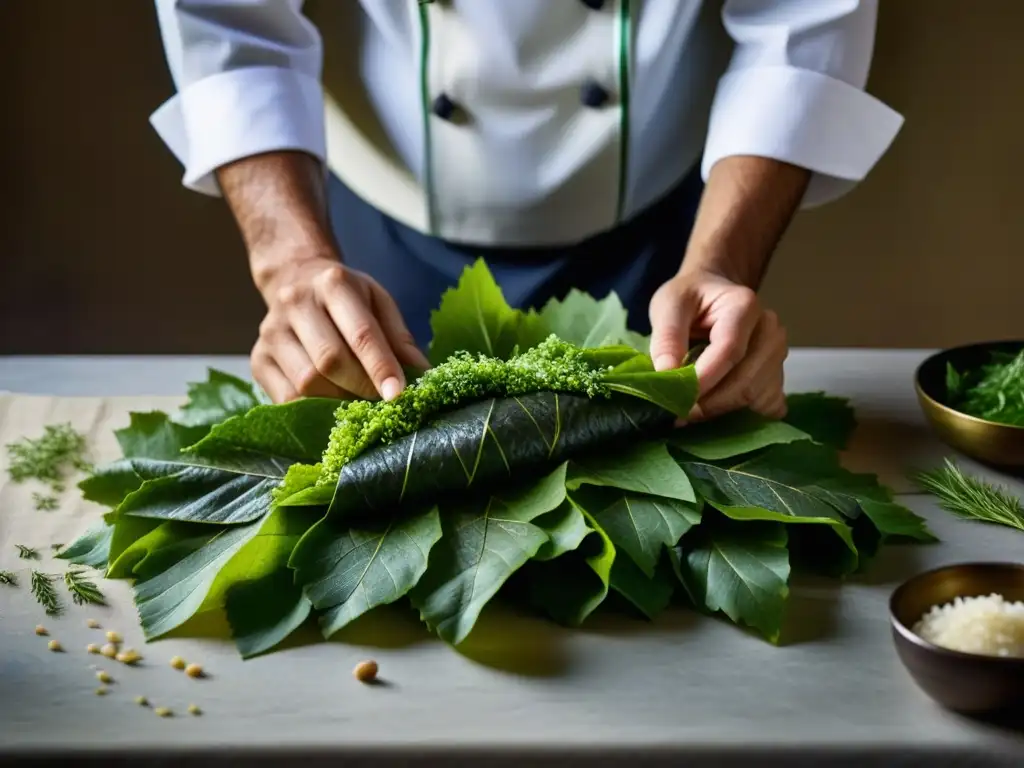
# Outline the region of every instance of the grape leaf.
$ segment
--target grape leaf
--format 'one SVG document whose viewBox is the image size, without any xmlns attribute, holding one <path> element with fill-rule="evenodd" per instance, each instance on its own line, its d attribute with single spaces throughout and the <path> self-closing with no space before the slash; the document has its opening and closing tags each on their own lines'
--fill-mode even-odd
<svg viewBox="0 0 1024 768">
<path fill-rule="evenodd" d="M 883 502 L 865 499 L 861 499 L 859 503 L 866 517 L 870 519 L 884 540 L 890 538 L 903 538 L 928 543 L 937 542 L 938 538 L 930 531 L 925 520 L 904 506 L 891 502 Z"/>
<path fill-rule="evenodd" d="M 183 426 L 209 428 L 232 416 L 244 413 L 260 404 L 260 399 L 252 384 L 224 372 L 209 368 L 206 381 L 188 384 L 188 401 L 173 419 Z"/>
<path fill-rule="evenodd" d="M 598 398 L 543 392 L 516 398 L 489 399 L 449 412 L 413 434 L 366 451 L 343 467 L 329 512 L 332 517 L 373 510 L 386 510 L 400 503 L 428 503 L 448 493 L 484 487 L 490 488 L 513 481 L 520 485 L 534 473 L 548 471 L 570 457 L 609 443 L 621 444 L 669 430 L 673 420 L 670 413 L 636 398 Z"/>
<path fill-rule="evenodd" d="M 682 368 L 658 372 L 653 371 L 629 373 L 610 372 L 602 381 L 612 391 L 646 400 L 659 406 L 680 418 L 686 418 L 697 399 L 699 388 L 694 366 L 690 365 Z"/>
<path fill-rule="evenodd" d="M 666 570 L 665 559 L 659 560 L 659 567 L 650 575 L 645 574 L 630 558 L 618 557 L 611 568 L 610 585 L 613 590 L 627 600 L 647 618 L 653 620 L 668 607 L 675 591 L 675 584 L 671 571 Z"/>
<path fill-rule="evenodd" d="M 113 526 L 104 521 L 99 521 L 90 527 L 71 543 L 65 547 L 55 556 L 59 559 L 63 559 L 75 564 L 86 565 L 91 567 L 100 568 L 105 566 L 108 558 L 111 540 L 113 533 Z"/>
<path fill-rule="evenodd" d="M 697 499 L 691 483 L 685 472 L 672 457 L 663 441 L 648 441 L 633 445 L 621 450 L 591 454 L 574 459 L 569 466 L 567 485 L 570 491 L 585 485 L 605 486 L 648 495 L 693 502 Z"/>
<path fill-rule="evenodd" d="M 544 561 L 552 560 L 568 552 L 576 550 L 587 536 L 592 532 L 578 508 L 567 499 L 559 507 L 531 521 L 546 534 L 547 540 L 534 555 L 533 560 Z"/>
<path fill-rule="evenodd" d="M 557 508 L 565 501 L 566 468 L 564 464 L 546 477 L 519 493 L 483 496 L 465 502 L 442 507 L 442 538 L 434 550 L 426 573 L 410 594 L 413 605 L 419 610 L 422 620 L 447 642 L 457 645 L 469 635 L 481 611 L 513 573 L 533 557 L 548 540 L 548 535 L 531 521 Z"/>
<path fill-rule="evenodd" d="M 135 585 L 135 602 L 144 634 L 147 640 L 154 639 L 176 628 L 193 616 L 203 603 L 220 570 L 259 530 L 260 524 L 255 522 L 245 525 L 224 527 L 204 545 L 163 571 Z"/>
<path fill-rule="evenodd" d="M 700 522 L 700 513 L 696 503 L 627 492 L 611 488 L 584 487 L 572 492 L 572 499 L 588 512 L 610 539 L 617 550 L 628 555 L 646 577 L 653 578 L 657 564 L 665 547 L 675 546 L 685 533 Z"/>
<path fill-rule="evenodd" d="M 206 544 L 218 531 L 200 524 L 175 521 L 160 522 L 125 517 L 116 523 L 122 531 L 126 525 L 153 525 L 151 529 L 142 528 L 127 534 L 115 554 L 110 558 L 105 577 L 113 579 L 134 577 L 145 579 L 172 565 Z"/>
<path fill-rule="evenodd" d="M 619 343 L 624 337 L 627 327 L 627 312 L 616 293 L 610 293 L 603 299 L 599 300 L 577 289 L 571 289 L 562 300 L 550 299 L 539 314 L 549 330 L 560 338 L 581 347 L 597 347 Z"/>
<path fill-rule="evenodd" d="M 375 607 L 397 601 L 414 587 L 427 569 L 429 552 L 443 534 L 436 505 L 425 512 L 405 514 L 394 508 L 380 512 L 358 527 L 342 526 L 328 516 L 321 520 L 300 539 L 289 560 L 289 566 L 295 570 L 295 579 L 316 609 L 326 611 L 321 620 L 322 633 L 328 637 L 359 616 Z"/>
<path fill-rule="evenodd" d="M 690 424 L 676 431 L 671 440 L 673 445 L 702 460 L 717 461 L 754 452 L 773 445 L 811 439 L 809 435 L 786 422 L 766 418 L 744 409 L 707 422 Z"/>
<path fill-rule="evenodd" d="M 428 350 L 431 363 L 439 364 L 460 351 L 507 359 L 517 350 L 524 351 L 540 342 L 550 333 L 543 321 L 536 313 L 519 311 L 510 307 L 483 260 L 479 259 L 472 266 L 463 271 L 456 287 L 447 291 L 442 295 L 439 308 L 430 314 L 433 337 Z"/>
<path fill-rule="evenodd" d="M 568 626 L 580 626 L 607 598 L 616 555 L 615 547 L 607 534 L 590 514 L 573 500 L 573 506 L 578 509 L 590 533 L 577 549 L 552 560 L 531 563 L 526 566 L 532 602 L 556 622 Z"/>
<path fill-rule="evenodd" d="M 839 449 L 845 449 L 856 427 L 856 414 L 846 398 L 830 396 L 822 392 L 790 394 L 787 398 L 787 414 L 783 421 L 809 435 L 815 441 Z"/>
<path fill-rule="evenodd" d="M 674 561 L 680 580 L 697 606 L 713 612 L 721 611 L 735 622 L 745 624 L 757 630 L 771 642 L 777 642 L 781 632 L 786 600 L 789 594 L 788 581 L 790 570 L 786 526 L 775 523 L 730 523 L 716 520 L 716 524 L 704 524 L 695 531 L 695 536 L 681 548 L 676 549 Z"/>
<path fill-rule="evenodd" d="M 721 512 L 734 520 L 819 524 L 828 525 L 855 554 L 851 530 L 844 520 L 844 516 L 833 504 L 842 504 L 848 515 L 855 515 L 859 508 L 854 500 L 828 494 L 812 484 L 789 463 L 780 459 L 785 454 L 777 449 L 791 446 L 780 446 L 761 453 L 748 460 L 734 463 L 714 464 L 708 462 L 684 460 L 680 463 L 693 480 L 699 495 Z"/>
<path fill-rule="evenodd" d="M 311 610 L 311 603 L 294 580 L 294 574 L 288 567 L 288 561 L 297 543 L 319 517 L 308 509 L 275 508 L 262 523 L 259 532 L 241 548 L 219 571 L 198 611 L 224 609 L 237 647 L 244 659 L 262 653 L 277 645 L 306 620 Z"/>
</svg>

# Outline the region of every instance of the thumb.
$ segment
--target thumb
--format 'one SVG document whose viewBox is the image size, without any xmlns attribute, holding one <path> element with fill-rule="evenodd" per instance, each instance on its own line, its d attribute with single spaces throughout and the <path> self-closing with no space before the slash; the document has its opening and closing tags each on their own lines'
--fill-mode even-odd
<svg viewBox="0 0 1024 768">
<path fill-rule="evenodd" d="M 696 298 L 690 290 L 669 281 L 656 292 L 651 302 L 649 315 L 652 329 L 650 352 L 656 371 L 662 371 L 674 369 L 681 366 L 687 355 L 690 330 L 696 311 Z"/>
</svg>

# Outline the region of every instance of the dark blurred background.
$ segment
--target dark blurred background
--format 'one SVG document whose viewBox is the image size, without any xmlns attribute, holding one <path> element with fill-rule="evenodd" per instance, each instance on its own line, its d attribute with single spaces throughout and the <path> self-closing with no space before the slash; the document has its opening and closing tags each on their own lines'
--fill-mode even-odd
<svg viewBox="0 0 1024 768">
<path fill-rule="evenodd" d="M 148 125 L 148 114 L 173 92 L 158 37 L 153 3 L 143 0 L 3 0 L 0 4 L 0 49 L 2 56 L 0 142 L 3 194 L 0 210 L 0 353 L 247 353 L 262 313 L 232 221 L 222 203 L 181 189 L 181 168 Z M 1024 1 L 893 0 L 882 3 L 874 68 L 869 90 L 906 115 L 907 125 L 874 174 L 844 200 L 800 215 L 776 259 L 765 293 L 790 327 L 792 343 L 803 346 L 933 347 L 995 337 L 1024 337 L 1024 54 Z"/>
</svg>

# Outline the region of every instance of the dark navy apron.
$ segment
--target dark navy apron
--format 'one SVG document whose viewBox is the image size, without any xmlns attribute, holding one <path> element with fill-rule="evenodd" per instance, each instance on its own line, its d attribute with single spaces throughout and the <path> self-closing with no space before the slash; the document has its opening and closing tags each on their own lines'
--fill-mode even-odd
<svg viewBox="0 0 1024 768">
<path fill-rule="evenodd" d="M 511 306 L 520 308 L 540 307 L 551 298 L 561 298 L 573 287 L 599 298 L 616 291 L 628 311 L 631 329 L 644 334 L 650 333 L 648 306 L 653 293 L 679 270 L 703 188 L 698 163 L 688 177 L 659 201 L 620 226 L 569 246 L 529 248 L 504 248 L 469 246 L 451 243 L 421 233 L 394 220 L 369 205 L 331 174 L 329 182 L 329 202 L 332 224 L 346 264 L 373 276 L 396 300 L 417 343 L 424 348 L 430 338 L 429 318 L 445 290 L 455 285 L 463 270 L 482 256 Z"/>
</svg>

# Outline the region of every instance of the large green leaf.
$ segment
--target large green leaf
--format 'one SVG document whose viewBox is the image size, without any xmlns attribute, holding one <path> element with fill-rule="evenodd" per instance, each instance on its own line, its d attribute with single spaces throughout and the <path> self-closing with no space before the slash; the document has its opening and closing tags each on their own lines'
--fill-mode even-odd
<svg viewBox="0 0 1024 768">
<path fill-rule="evenodd" d="M 296 571 L 295 578 L 316 609 L 327 611 L 320 620 L 324 635 L 329 636 L 359 616 L 378 606 L 392 603 L 407 594 L 418 582 L 426 570 L 431 549 L 441 537 L 442 531 L 437 507 L 432 507 L 427 512 L 403 513 L 396 508 L 381 511 L 353 528 L 326 517 L 312 527 L 296 546 L 288 564 Z"/>
<path fill-rule="evenodd" d="M 839 449 L 845 449 L 856 427 L 856 415 L 846 398 L 830 396 L 822 392 L 790 394 L 787 398 L 787 414 L 784 421 L 809 435 L 817 442 Z"/>
<path fill-rule="evenodd" d="M 117 521 L 117 534 L 129 529 L 111 559 L 106 574 L 106 578 L 131 578 L 146 579 L 154 576 L 208 543 L 217 532 L 217 528 L 194 523 L 175 521 L 159 522 L 126 517 Z M 154 526 L 147 530 L 146 525 Z"/>
<path fill-rule="evenodd" d="M 694 365 L 668 371 L 618 372 L 613 372 L 604 377 L 603 382 L 612 391 L 646 400 L 661 407 L 680 418 L 685 418 L 690 412 L 697 399 L 699 392 L 699 387 Z"/>
<path fill-rule="evenodd" d="M 308 509 L 276 508 L 264 520 L 258 533 L 240 549 L 219 572 L 199 611 L 224 608 L 237 648 L 244 659 L 271 650 L 306 620 L 311 610 L 311 602 L 295 582 L 294 574 L 288 567 L 288 560 L 299 540 L 320 517 Z"/>
<path fill-rule="evenodd" d="M 555 509 L 531 521 L 546 534 L 547 539 L 534 556 L 534 560 L 549 561 L 576 550 L 592 531 L 579 509 L 567 499 Z"/>
<path fill-rule="evenodd" d="M 116 510 L 116 515 L 223 524 L 244 524 L 260 519 L 269 511 L 273 500 L 272 493 L 291 465 L 317 459 L 327 442 L 337 401 L 313 398 L 276 406 L 260 406 L 216 426 L 201 441 L 184 452 L 146 449 L 153 456 L 145 458 L 126 458 L 117 463 L 119 473 L 131 472 L 143 482 L 123 499 Z M 156 435 L 175 434 L 181 429 L 162 414 L 149 414 L 150 432 Z"/>
<path fill-rule="evenodd" d="M 113 526 L 101 520 L 90 527 L 70 544 L 63 548 L 55 557 L 64 559 L 74 564 L 86 565 L 92 567 L 101 568 L 106 565 L 109 555 L 111 540 L 113 533 Z"/>
<path fill-rule="evenodd" d="M 669 452 L 664 441 L 655 440 L 634 444 L 623 449 L 598 452 L 575 458 L 569 465 L 567 485 L 571 490 L 584 485 L 605 486 L 649 495 L 694 502 L 696 498 L 690 479 Z"/>
<path fill-rule="evenodd" d="M 693 480 L 700 496 L 717 509 L 734 520 L 819 524 L 829 526 L 852 551 L 856 552 L 851 530 L 844 518 L 857 515 L 859 510 L 855 500 L 829 494 L 810 483 L 803 471 L 782 459 L 787 453 L 778 449 L 792 446 L 777 446 L 744 461 L 715 464 L 694 460 L 685 460 L 680 463 Z M 835 505 L 843 506 L 841 512 Z"/>
<path fill-rule="evenodd" d="M 700 522 L 700 512 L 696 503 L 629 492 L 618 489 L 586 486 L 572 492 L 572 500 L 586 510 L 609 537 L 620 554 L 626 553 L 646 577 L 652 578 L 665 547 L 675 546 L 689 530 Z"/>
<path fill-rule="evenodd" d="M 612 293 L 600 301 L 577 289 L 571 289 L 563 299 L 550 299 L 539 314 L 550 331 L 562 339 L 581 347 L 598 347 L 622 342 L 627 329 L 627 312 L 617 295 Z"/>
<path fill-rule="evenodd" d="M 577 549 L 550 560 L 530 563 L 524 568 L 529 578 L 531 601 L 555 621 L 566 626 L 579 626 L 604 602 L 608 594 L 616 556 L 615 547 L 608 535 L 588 512 L 574 503 L 590 532 Z"/>
<path fill-rule="evenodd" d="M 135 589 L 135 600 L 143 631 L 147 639 L 159 637 L 174 629 L 192 617 L 204 602 L 220 571 L 242 547 L 258 533 L 261 524 L 257 523 L 223 528 L 203 546 L 151 578 L 137 583 Z"/>
<path fill-rule="evenodd" d="M 260 404 L 260 397 L 252 384 L 224 372 L 209 368 L 207 381 L 191 383 L 188 387 L 188 401 L 173 420 L 185 426 L 209 428 L 232 416 L 241 414 Z"/>
<path fill-rule="evenodd" d="M 690 424 L 678 430 L 672 437 L 672 444 L 698 458 L 709 461 L 717 461 L 754 452 L 773 445 L 811 439 L 809 435 L 786 422 L 766 418 L 744 409 L 707 422 Z"/>
<path fill-rule="evenodd" d="M 789 563 L 786 526 L 775 523 L 741 523 L 718 521 L 713 524 L 702 525 L 684 545 L 676 550 L 674 560 L 680 580 L 697 606 L 715 612 L 721 611 L 735 622 L 745 624 L 757 630 L 772 642 L 777 642 L 780 635 L 788 593 Z"/>
<path fill-rule="evenodd" d="M 339 516 L 368 510 L 386 510 L 400 503 L 430 503 L 447 493 L 480 488 L 490 489 L 514 481 L 520 488 L 529 476 L 550 470 L 569 458 L 608 444 L 620 445 L 667 431 L 673 422 L 671 414 L 638 398 L 594 398 L 545 392 L 516 398 L 489 399 L 452 411 L 411 435 L 367 451 L 343 467 L 329 514 Z"/>
<path fill-rule="evenodd" d="M 662 558 L 657 569 L 650 575 L 645 574 L 630 558 L 617 557 L 611 570 L 610 583 L 611 589 L 623 597 L 647 618 L 652 620 L 668 607 L 675 591 L 675 581 L 667 563 L 667 558 Z"/>
<path fill-rule="evenodd" d="M 440 307 L 431 314 L 433 337 L 429 349 L 430 360 L 435 364 L 441 363 L 459 351 L 507 359 L 518 349 L 522 351 L 535 345 L 551 334 L 546 325 L 536 313 L 519 311 L 510 307 L 482 258 L 463 272 L 456 287 L 442 294 Z"/>
<path fill-rule="evenodd" d="M 481 611 L 513 573 L 534 556 L 549 539 L 544 530 L 532 523 L 535 519 L 558 508 L 565 501 L 566 468 L 564 464 L 548 476 L 518 493 L 484 496 L 442 508 L 442 539 L 433 552 L 428 570 L 409 596 L 425 622 L 449 643 L 458 644 L 469 635 Z"/>
</svg>

